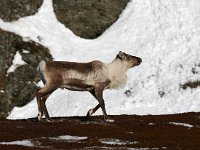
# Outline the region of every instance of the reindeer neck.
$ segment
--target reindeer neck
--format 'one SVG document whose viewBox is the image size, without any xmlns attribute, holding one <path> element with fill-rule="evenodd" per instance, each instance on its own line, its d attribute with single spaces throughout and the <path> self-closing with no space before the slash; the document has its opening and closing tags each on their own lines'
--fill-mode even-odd
<svg viewBox="0 0 200 150">
<path fill-rule="evenodd" d="M 109 77 L 111 81 L 110 88 L 116 88 L 120 87 L 126 83 L 127 77 L 127 72 L 128 68 L 126 64 L 119 59 L 117 57 L 116 59 L 112 61 L 113 62 L 107 64 L 108 72 Z"/>
</svg>

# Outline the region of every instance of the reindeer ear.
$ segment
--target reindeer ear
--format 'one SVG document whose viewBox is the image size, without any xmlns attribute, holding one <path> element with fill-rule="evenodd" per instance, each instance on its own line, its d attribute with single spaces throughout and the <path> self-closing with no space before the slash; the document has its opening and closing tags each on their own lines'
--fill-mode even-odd
<svg viewBox="0 0 200 150">
<path fill-rule="evenodd" d="M 120 50 L 117 56 L 118 58 L 123 59 L 125 56 L 123 52 L 121 51 Z"/>
</svg>

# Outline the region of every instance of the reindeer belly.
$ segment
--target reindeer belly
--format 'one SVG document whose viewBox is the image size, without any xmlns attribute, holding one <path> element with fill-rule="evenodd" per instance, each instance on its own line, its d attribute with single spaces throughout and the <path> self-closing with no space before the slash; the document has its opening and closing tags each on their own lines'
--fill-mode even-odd
<svg viewBox="0 0 200 150">
<path fill-rule="evenodd" d="M 68 71 L 70 72 L 66 72 L 66 73 L 63 77 L 63 85 L 62 87 L 70 90 L 79 91 L 89 91 L 93 89 L 94 89 L 95 82 L 96 83 L 101 82 L 105 82 L 106 78 L 105 78 L 103 73 L 95 72 L 96 71 L 84 74 L 76 71 Z"/>
<path fill-rule="evenodd" d="M 72 79 L 70 80 L 66 83 L 61 86 L 61 88 L 65 88 L 69 90 L 76 91 L 89 91 L 93 89 L 93 85 L 91 85 L 87 83 L 83 80 L 77 79 Z"/>
</svg>

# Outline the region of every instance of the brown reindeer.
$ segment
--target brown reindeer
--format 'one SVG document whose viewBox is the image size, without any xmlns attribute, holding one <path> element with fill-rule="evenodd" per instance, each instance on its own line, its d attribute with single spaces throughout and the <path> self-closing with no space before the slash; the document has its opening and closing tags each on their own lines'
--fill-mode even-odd
<svg viewBox="0 0 200 150">
<path fill-rule="evenodd" d="M 60 61 L 53 61 L 45 62 L 43 61 L 39 63 L 38 69 L 39 73 L 44 84 L 44 87 L 43 87 L 37 91 L 36 95 L 38 107 L 38 119 L 41 120 L 42 116 L 45 115 L 47 121 L 52 121 L 48 113 L 45 103 L 47 99 L 51 94 L 53 92 L 58 88 L 65 88 L 69 90 L 78 91 L 88 91 L 96 98 L 99 103 L 95 108 L 88 110 L 87 116 L 89 117 L 97 111 L 101 107 L 104 116 L 104 120 L 109 122 L 113 122 L 114 120 L 109 119 L 106 112 L 105 105 L 103 97 L 103 90 L 108 89 L 118 88 L 126 82 L 127 78 L 127 71 L 128 69 L 138 65 L 142 62 L 142 59 L 122 52 L 120 51 L 117 55 L 115 59 L 110 63 L 104 63 L 100 61 L 96 60 L 91 62 L 85 63 L 68 62 Z"/>
</svg>

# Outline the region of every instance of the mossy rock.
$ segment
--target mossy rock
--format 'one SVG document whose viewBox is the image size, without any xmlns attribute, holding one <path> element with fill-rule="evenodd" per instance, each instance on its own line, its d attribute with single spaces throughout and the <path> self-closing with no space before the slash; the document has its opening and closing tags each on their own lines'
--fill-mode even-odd
<svg viewBox="0 0 200 150">
<path fill-rule="evenodd" d="M 37 12 L 39 7 L 42 5 L 43 1 L 44 0 L 1 0 L 0 3 L 0 18 L 5 21 L 8 22 L 15 21 L 22 17 L 33 15 Z"/>
<path fill-rule="evenodd" d="M 72 30 L 75 34 L 83 38 L 92 39 L 93 39 L 99 36 L 110 26 L 117 20 L 119 16 L 125 8 L 129 0 L 76 0 L 53 0 L 53 2 L 54 10 L 58 20 L 62 23 L 68 28 Z"/>
</svg>

